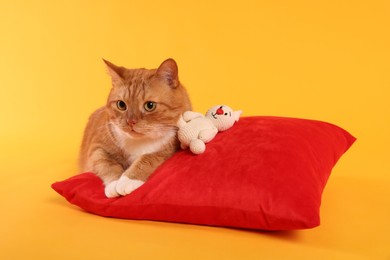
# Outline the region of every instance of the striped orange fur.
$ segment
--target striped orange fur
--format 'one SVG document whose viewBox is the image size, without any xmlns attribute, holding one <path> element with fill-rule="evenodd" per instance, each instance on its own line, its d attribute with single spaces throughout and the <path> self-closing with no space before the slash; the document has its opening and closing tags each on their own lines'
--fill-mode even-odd
<svg viewBox="0 0 390 260">
<path fill-rule="evenodd" d="M 177 128 L 176 124 L 180 116 L 184 111 L 191 110 L 191 104 L 187 92 L 179 81 L 177 63 L 172 59 L 168 59 L 161 64 L 158 69 L 129 69 L 117 66 L 105 60 L 107 68 L 112 80 L 112 87 L 105 106 L 98 109 L 91 115 L 85 130 L 80 152 L 80 170 L 93 172 L 101 178 L 105 185 L 105 192 L 107 197 L 114 197 L 128 194 L 147 180 L 154 170 L 178 149 Z"/>
</svg>

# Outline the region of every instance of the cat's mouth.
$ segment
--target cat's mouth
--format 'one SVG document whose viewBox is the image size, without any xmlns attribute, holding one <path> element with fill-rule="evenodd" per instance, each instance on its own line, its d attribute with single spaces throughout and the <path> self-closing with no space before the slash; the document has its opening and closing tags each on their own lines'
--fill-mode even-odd
<svg viewBox="0 0 390 260">
<path fill-rule="evenodd" d="M 145 134 L 141 132 L 136 131 L 134 128 L 129 128 L 131 129 L 127 129 L 129 130 L 127 131 L 131 137 L 135 138 L 139 138 L 145 136 Z"/>
<path fill-rule="evenodd" d="M 133 126 L 127 126 L 123 128 L 124 133 L 125 132 L 133 138 L 140 138 L 146 135 L 144 134 L 146 133 L 142 133 L 144 132 L 139 130 L 140 129 L 135 129 L 135 127 Z"/>
<path fill-rule="evenodd" d="M 128 125 L 123 128 L 123 129 L 129 136 L 135 139 L 140 139 L 144 138 L 151 139 L 158 139 L 163 137 L 167 135 L 167 133 L 170 133 L 171 129 L 172 128 L 168 128 L 168 129 L 164 126 L 158 125 L 150 126 L 138 125 L 134 125 L 130 126 Z"/>
</svg>

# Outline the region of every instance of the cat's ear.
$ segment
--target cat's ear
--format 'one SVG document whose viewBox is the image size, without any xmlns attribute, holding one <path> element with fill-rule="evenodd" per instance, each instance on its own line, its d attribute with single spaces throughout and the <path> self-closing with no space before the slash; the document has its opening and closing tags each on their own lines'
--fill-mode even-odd
<svg viewBox="0 0 390 260">
<path fill-rule="evenodd" d="M 178 72 L 178 67 L 175 61 L 175 60 L 171 59 L 171 58 L 166 60 L 161 64 L 157 70 L 157 76 L 168 84 L 170 87 L 175 88 L 179 85 Z"/>
<path fill-rule="evenodd" d="M 123 85 L 124 79 L 124 72 L 127 70 L 123 67 L 119 67 L 108 61 L 104 59 L 103 60 L 106 65 L 108 73 L 111 76 L 113 88 L 114 87 L 122 85 Z"/>
</svg>

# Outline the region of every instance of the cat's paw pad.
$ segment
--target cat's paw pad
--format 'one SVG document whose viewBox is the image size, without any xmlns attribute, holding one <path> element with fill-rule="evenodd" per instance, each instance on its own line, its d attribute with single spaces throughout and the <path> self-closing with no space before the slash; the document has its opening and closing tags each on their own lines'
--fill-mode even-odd
<svg viewBox="0 0 390 260">
<path fill-rule="evenodd" d="M 105 193 L 106 197 L 111 198 L 117 197 L 121 195 L 116 191 L 116 188 L 118 181 L 117 179 L 116 181 L 114 181 L 110 183 L 105 186 Z"/>
<path fill-rule="evenodd" d="M 125 176 L 121 176 L 116 185 L 116 192 L 123 196 L 129 194 L 145 183 L 143 181 L 131 179 Z"/>
</svg>

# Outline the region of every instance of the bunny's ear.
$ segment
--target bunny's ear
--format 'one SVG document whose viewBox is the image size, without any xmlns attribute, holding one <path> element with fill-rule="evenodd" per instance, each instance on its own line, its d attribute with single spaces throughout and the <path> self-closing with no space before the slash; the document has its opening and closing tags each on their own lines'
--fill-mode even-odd
<svg viewBox="0 0 390 260">
<path fill-rule="evenodd" d="M 235 121 L 239 121 L 239 119 L 243 111 L 241 110 L 237 110 L 239 111 L 235 111 L 233 112 Z"/>
</svg>

